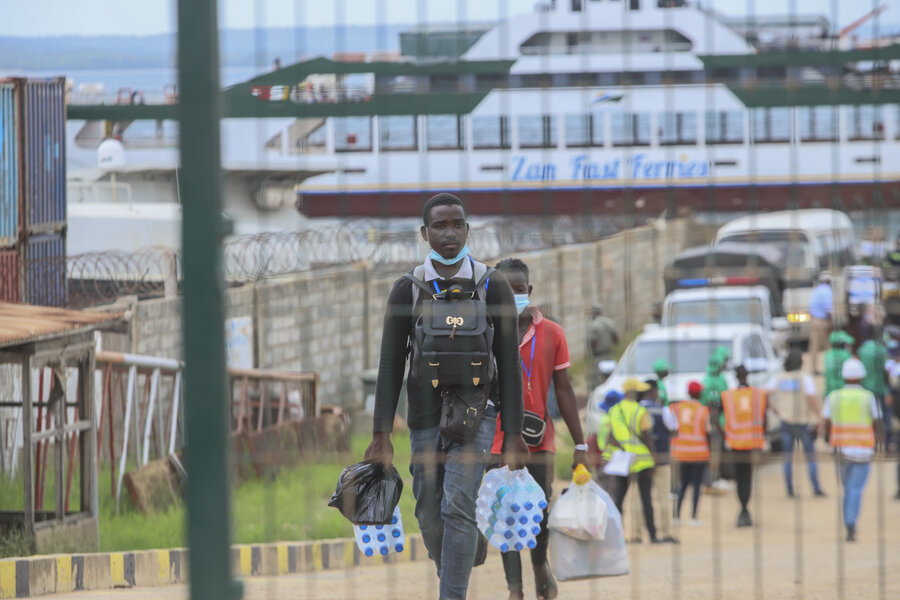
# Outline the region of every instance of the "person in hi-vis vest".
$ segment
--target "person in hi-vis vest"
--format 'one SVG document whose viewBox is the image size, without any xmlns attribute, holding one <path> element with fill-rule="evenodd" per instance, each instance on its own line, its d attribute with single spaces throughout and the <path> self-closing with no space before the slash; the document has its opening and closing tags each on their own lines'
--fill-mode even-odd
<svg viewBox="0 0 900 600">
<path fill-rule="evenodd" d="M 738 388 L 722 392 L 722 406 L 724 418 L 725 444 L 729 451 L 728 456 L 734 461 L 737 493 L 742 508 L 737 523 L 737 527 L 750 527 L 753 523 L 748 509 L 748 505 L 752 490 L 753 465 L 758 459 L 756 453 L 764 447 L 766 419 L 766 395 L 764 391 L 748 384 L 748 371 L 744 365 L 738 365 L 734 371 L 738 381 Z"/>
<path fill-rule="evenodd" d="M 681 508 L 688 486 L 693 487 L 693 499 L 691 525 L 700 525 L 697 515 L 700 493 L 700 486 L 710 459 L 710 447 L 709 434 L 711 425 L 709 407 L 700 403 L 699 399 L 703 392 L 703 385 L 693 380 L 688 386 L 689 400 L 677 402 L 671 405 L 678 422 L 678 433 L 671 441 L 671 456 L 679 465 L 681 483 L 676 506 L 676 517 L 673 524 L 680 524 Z"/>
<path fill-rule="evenodd" d="M 609 413 L 611 432 L 609 440 L 613 447 L 620 449 L 632 455 L 628 476 L 614 476 L 613 500 L 621 513 L 624 499 L 630 483 L 636 480 L 638 487 L 646 525 L 652 544 L 662 542 L 657 538 L 651 494 L 654 470 L 656 459 L 651 435 L 652 421 L 648 411 L 637 402 L 638 394 L 649 389 L 648 385 L 636 378 L 628 378 L 623 383 L 625 398 L 613 407 Z"/>
<path fill-rule="evenodd" d="M 835 450 L 840 478 L 844 491 L 842 509 L 847 541 L 856 541 L 856 523 L 860 511 L 862 496 L 870 470 L 870 463 L 875 453 L 876 443 L 883 440 L 882 418 L 879 404 L 874 395 L 860 385 L 867 372 L 862 362 L 855 358 L 850 358 L 843 364 L 842 373 L 846 386 L 827 395 L 823 412 L 825 435 Z"/>
</svg>

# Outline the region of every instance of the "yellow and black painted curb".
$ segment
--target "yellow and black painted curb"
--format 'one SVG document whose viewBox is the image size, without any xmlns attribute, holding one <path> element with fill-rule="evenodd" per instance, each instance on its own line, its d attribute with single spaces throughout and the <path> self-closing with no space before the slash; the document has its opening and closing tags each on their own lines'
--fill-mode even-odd
<svg viewBox="0 0 900 600">
<path fill-rule="evenodd" d="M 72 591 L 159 586 L 187 582 L 189 553 L 186 549 L 171 549 L 89 554 L 39 556 L 24 558 L 0 559 L 0 598 L 25 598 Z M 428 556 L 420 535 L 410 535 L 402 553 L 368 558 L 360 552 L 352 538 L 331 540 L 244 545 L 232 546 L 233 574 L 243 577 L 282 575 L 421 560 L 426 560 Z"/>
</svg>

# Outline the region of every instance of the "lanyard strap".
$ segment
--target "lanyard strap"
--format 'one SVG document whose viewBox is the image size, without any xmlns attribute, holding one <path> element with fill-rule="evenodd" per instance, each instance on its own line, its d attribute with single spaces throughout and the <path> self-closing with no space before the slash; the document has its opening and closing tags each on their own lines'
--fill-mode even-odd
<svg viewBox="0 0 900 600">
<path fill-rule="evenodd" d="M 440 288 L 439 287 L 436 282 L 436 280 L 432 280 L 433 286 L 437 293 L 440 294 L 441 292 Z"/>
<path fill-rule="evenodd" d="M 526 368 L 524 360 L 522 360 L 520 356 L 520 361 L 522 365 L 523 370 L 526 375 L 530 390 L 530 384 L 531 374 L 533 370 L 533 366 L 534 354 L 536 338 L 536 330 L 532 338 L 531 348 L 530 367 Z"/>
</svg>

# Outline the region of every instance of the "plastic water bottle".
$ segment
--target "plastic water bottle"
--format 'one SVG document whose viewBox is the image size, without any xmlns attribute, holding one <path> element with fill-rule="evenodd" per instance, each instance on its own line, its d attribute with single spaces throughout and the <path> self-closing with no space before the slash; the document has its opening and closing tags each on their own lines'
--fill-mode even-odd
<svg viewBox="0 0 900 600">
<path fill-rule="evenodd" d="M 354 533 L 357 545 L 360 550 L 365 556 L 370 557 L 377 555 L 386 555 L 393 552 L 400 553 L 405 549 L 405 538 L 399 506 L 394 509 L 390 523 L 385 525 L 354 525 Z"/>
</svg>

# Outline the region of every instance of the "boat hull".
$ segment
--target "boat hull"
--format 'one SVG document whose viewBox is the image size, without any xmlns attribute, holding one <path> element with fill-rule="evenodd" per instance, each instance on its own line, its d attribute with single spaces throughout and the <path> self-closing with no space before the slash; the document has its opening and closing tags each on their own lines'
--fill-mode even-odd
<svg viewBox="0 0 900 600">
<path fill-rule="evenodd" d="M 465 202 L 469 213 L 477 215 L 521 215 L 636 214 L 657 215 L 664 211 L 727 212 L 769 211 L 790 208 L 834 208 L 848 211 L 872 208 L 900 208 L 900 181 L 884 182 L 820 183 L 786 183 L 727 185 L 695 185 L 627 187 L 562 187 L 481 189 L 458 186 L 445 189 L 324 191 L 298 193 L 297 209 L 307 217 L 416 217 L 421 215 L 423 201 L 440 190 L 460 195 Z"/>
</svg>

